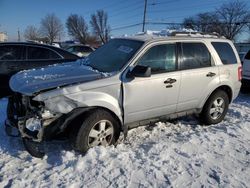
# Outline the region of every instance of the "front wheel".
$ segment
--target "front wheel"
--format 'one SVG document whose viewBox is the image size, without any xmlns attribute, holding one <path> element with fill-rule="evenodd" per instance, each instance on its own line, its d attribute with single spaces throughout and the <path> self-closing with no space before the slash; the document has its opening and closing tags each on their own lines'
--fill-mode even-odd
<svg viewBox="0 0 250 188">
<path fill-rule="evenodd" d="M 229 103 L 229 99 L 227 93 L 222 90 L 217 90 L 219 91 L 214 92 L 208 99 L 204 106 L 202 111 L 200 115 L 201 122 L 207 125 L 214 124 L 216 124 L 222 121 L 224 118 L 228 110 Z"/>
<path fill-rule="evenodd" d="M 108 112 L 104 110 L 96 110 L 91 113 L 89 113 L 89 114 L 83 122 L 78 131 L 73 134 L 73 138 L 71 138 L 72 144 L 75 149 L 83 153 L 85 153 L 89 148 L 97 146 L 108 146 L 114 144 L 115 144 L 119 137 L 120 133 L 120 129 L 119 122 Z"/>
</svg>

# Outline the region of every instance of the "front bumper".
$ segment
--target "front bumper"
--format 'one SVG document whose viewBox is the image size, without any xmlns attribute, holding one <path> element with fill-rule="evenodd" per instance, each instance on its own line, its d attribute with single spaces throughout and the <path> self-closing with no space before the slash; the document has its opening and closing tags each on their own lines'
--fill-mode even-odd
<svg viewBox="0 0 250 188">
<path fill-rule="evenodd" d="M 18 125 L 17 125 L 21 136 L 22 138 L 26 138 L 31 139 L 36 142 L 40 142 L 47 138 L 45 138 L 45 132 L 48 131 L 50 126 L 52 126 L 51 124 L 55 121 L 61 116 L 59 115 L 51 114 L 50 112 L 46 111 L 46 112 L 35 114 L 28 115 L 19 119 L 18 121 Z"/>
<path fill-rule="evenodd" d="M 7 134 L 12 132 L 8 130 L 13 130 L 14 128 L 18 129 L 18 131 L 21 137 L 24 138 L 30 139 L 37 142 L 41 142 L 44 138 L 44 134 L 47 129 L 51 127 L 52 123 L 62 115 L 48 111 L 43 103 L 32 100 L 32 97 L 22 95 L 15 93 L 15 95 L 14 96 L 9 98 L 8 109 L 8 118 L 9 118 L 6 122 L 5 126 L 7 131 L 6 132 Z"/>
</svg>

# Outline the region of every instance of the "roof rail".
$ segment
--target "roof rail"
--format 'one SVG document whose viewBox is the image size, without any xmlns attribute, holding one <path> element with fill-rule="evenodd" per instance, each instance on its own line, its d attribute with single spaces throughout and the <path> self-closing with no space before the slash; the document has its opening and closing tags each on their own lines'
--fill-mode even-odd
<svg viewBox="0 0 250 188">
<path fill-rule="evenodd" d="M 170 36 L 181 36 L 185 37 L 183 36 L 197 37 L 216 38 L 226 38 L 222 36 L 215 32 L 211 33 L 209 33 L 194 31 L 189 32 L 187 31 L 175 31 L 171 33 Z"/>
</svg>

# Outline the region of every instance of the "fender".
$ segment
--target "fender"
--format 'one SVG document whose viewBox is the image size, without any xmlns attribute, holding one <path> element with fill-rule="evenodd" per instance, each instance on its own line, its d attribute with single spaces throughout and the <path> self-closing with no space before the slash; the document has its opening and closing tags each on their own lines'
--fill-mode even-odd
<svg viewBox="0 0 250 188">
<path fill-rule="evenodd" d="M 83 91 L 85 92 L 76 93 L 68 95 L 62 95 L 55 97 L 46 99 L 44 102 L 46 108 L 53 112 L 58 113 L 66 114 L 77 108 L 92 107 L 102 107 L 107 109 L 111 111 L 119 118 L 120 122 L 123 122 L 122 118 L 122 114 L 120 106 L 118 100 L 114 97 L 106 93 L 101 92 L 89 91 Z"/>
<path fill-rule="evenodd" d="M 200 98 L 202 99 L 199 104 L 200 104 L 198 108 L 198 109 L 202 110 L 202 109 L 206 102 L 213 92 L 219 88 L 224 86 L 229 87 L 232 93 L 232 94 L 233 97 L 233 93 L 232 87 L 228 82 L 227 84 L 223 84 L 213 88 L 214 89 L 211 89 L 207 95 L 207 96 L 202 97 L 204 98 Z M 232 97 L 233 98 L 228 100 L 230 100 L 231 103 L 233 99 L 234 98 Z"/>
</svg>

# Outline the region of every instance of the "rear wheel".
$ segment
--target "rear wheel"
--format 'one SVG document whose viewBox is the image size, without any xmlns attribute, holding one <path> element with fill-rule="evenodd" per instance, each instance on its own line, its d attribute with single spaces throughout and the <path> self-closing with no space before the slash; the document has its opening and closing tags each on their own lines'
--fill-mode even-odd
<svg viewBox="0 0 250 188">
<path fill-rule="evenodd" d="M 104 110 L 96 110 L 91 113 L 89 113 L 88 117 L 84 120 L 78 131 L 75 132 L 75 134 L 71 135 L 71 139 L 73 147 L 77 150 L 81 152 L 85 153 L 89 148 L 97 146 L 108 146 L 114 144 L 115 144 L 119 137 L 120 133 L 120 129 L 119 122 L 108 112 Z"/>
<path fill-rule="evenodd" d="M 205 104 L 202 111 L 200 115 L 201 122 L 207 125 L 214 124 L 216 124 L 222 121 L 224 118 L 228 110 L 229 103 L 229 99 L 227 93 L 222 90 L 218 90 L 211 95 Z"/>
</svg>

